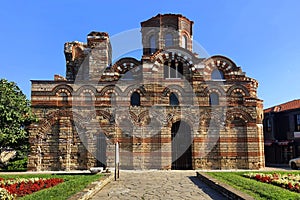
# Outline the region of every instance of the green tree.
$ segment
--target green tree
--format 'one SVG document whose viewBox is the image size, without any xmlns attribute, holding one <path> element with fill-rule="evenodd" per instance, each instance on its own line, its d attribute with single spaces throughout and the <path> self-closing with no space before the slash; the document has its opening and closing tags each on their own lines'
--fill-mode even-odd
<svg viewBox="0 0 300 200">
<path fill-rule="evenodd" d="M 14 82 L 10 82 L 4 79 L 0 79 L 0 152 L 13 150 L 17 151 L 17 159 L 24 158 L 27 152 L 28 148 L 28 136 L 29 134 L 26 128 L 32 121 L 35 121 L 35 118 L 31 111 L 30 103 L 20 89 Z"/>
</svg>

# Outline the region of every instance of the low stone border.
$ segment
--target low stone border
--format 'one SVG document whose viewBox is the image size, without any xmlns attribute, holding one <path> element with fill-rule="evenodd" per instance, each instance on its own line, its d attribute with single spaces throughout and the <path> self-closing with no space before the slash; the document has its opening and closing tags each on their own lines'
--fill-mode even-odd
<svg viewBox="0 0 300 200">
<path fill-rule="evenodd" d="M 93 196 L 98 192 L 107 184 L 114 178 L 114 174 L 110 173 L 111 174 L 105 174 L 100 180 L 93 182 L 89 185 L 83 190 L 70 197 L 68 200 L 87 200 L 91 198 Z"/>
<path fill-rule="evenodd" d="M 208 185 L 212 188 L 224 195 L 226 198 L 234 200 L 254 200 L 254 198 L 249 195 L 242 192 L 224 183 L 223 183 L 216 179 L 205 174 L 206 173 L 197 172 L 197 177 L 203 182 Z"/>
</svg>

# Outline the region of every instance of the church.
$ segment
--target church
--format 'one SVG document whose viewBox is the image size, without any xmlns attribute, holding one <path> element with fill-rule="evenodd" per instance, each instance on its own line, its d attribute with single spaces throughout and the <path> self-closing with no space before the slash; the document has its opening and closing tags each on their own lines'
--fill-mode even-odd
<svg viewBox="0 0 300 200">
<path fill-rule="evenodd" d="M 193 21 L 179 14 L 159 14 L 141 23 L 142 58 L 125 57 L 119 58 L 116 62 L 112 62 L 112 48 L 109 33 L 92 31 L 87 36 L 87 42 L 72 41 L 64 44 L 64 52 L 66 60 L 66 76 L 55 75 L 53 80 L 31 80 L 31 100 L 33 113 L 37 116 L 38 122 L 29 127 L 30 152 L 28 158 L 28 170 L 38 171 L 53 170 L 85 170 L 94 167 L 114 168 L 116 143 L 118 143 L 120 169 L 168 169 L 177 170 L 200 169 L 259 169 L 265 166 L 264 155 L 264 142 L 262 125 L 263 111 L 263 101 L 257 97 L 258 82 L 254 79 L 246 76 L 245 72 L 230 59 L 224 56 L 218 55 L 207 57 L 193 52 Z M 123 44 L 132 42 L 128 39 Z"/>
</svg>

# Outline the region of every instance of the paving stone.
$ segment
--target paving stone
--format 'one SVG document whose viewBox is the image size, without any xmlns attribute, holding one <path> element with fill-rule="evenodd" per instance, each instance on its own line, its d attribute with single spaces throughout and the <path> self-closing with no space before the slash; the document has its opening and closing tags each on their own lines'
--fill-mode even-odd
<svg viewBox="0 0 300 200">
<path fill-rule="evenodd" d="M 105 199 L 111 200 L 116 199 L 124 200 L 129 199 L 131 200 L 136 199 L 152 200 L 161 199 L 183 200 L 216 199 L 221 200 L 226 198 L 206 185 L 196 178 L 196 171 L 121 171 L 119 180 L 113 181 L 106 186 L 93 197 L 92 196 L 92 200 Z"/>
</svg>

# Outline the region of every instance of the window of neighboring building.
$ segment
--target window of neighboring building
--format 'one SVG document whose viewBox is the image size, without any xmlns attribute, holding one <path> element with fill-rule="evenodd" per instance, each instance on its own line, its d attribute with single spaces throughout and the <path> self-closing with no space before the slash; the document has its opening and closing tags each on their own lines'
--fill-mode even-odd
<svg viewBox="0 0 300 200">
<path fill-rule="evenodd" d="M 150 47 L 150 53 L 155 53 L 156 49 L 156 39 L 154 35 L 153 35 L 149 37 L 151 38 L 149 40 L 150 46 L 149 44 Z"/>
<path fill-rule="evenodd" d="M 173 46 L 173 35 L 171 33 L 167 33 L 165 36 L 165 47 L 169 47 Z"/>
<path fill-rule="evenodd" d="M 216 93 L 214 92 L 210 94 L 209 99 L 209 104 L 212 105 L 219 105 L 219 95 Z"/>
<path fill-rule="evenodd" d="M 65 92 L 61 92 L 63 93 L 60 93 L 60 96 L 63 104 L 64 102 L 64 104 L 68 103 L 68 96 Z"/>
<path fill-rule="evenodd" d="M 295 117 L 295 131 L 300 131 L 300 114 L 296 114 Z"/>
<path fill-rule="evenodd" d="M 223 72 L 217 69 L 216 69 L 212 71 L 211 75 L 211 79 L 214 80 L 220 80 L 224 79 L 224 75 Z"/>
<path fill-rule="evenodd" d="M 176 63 L 175 60 L 172 60 L 169 66 L 169 62 L 167 60 L 164 64 L 164 78 L 181 78 L 183 73 L 183 66 L 182 62 L 180 62 Z"/>
<path fill-rule="evenodd" d="M 270 118 L 268 118 L 266 119 L 267 131 L 270 132 L 271 132 L 272 127 Z"/>
<path fill-rule="evenodd" d="M 137 92 L 133 92 L 131 96 L 131 103 L 130 101 L 131 105 L 132 106 L 140 106 L 140 94 Z"/>
<path fill-rule="evenodd" d="M 181 44 L 182 48 L 188 49 L 187 48 L 187 38 L 184 34 L 182 37 L 182 46 Z"/>
<path fill-rule="evenodd" d="M 179 101 L 177 95 L 175 93 L 171 93 L 169 97 L 169 105 L 174 106 L 178 106 L 179 105 Z"/>
</svg>

